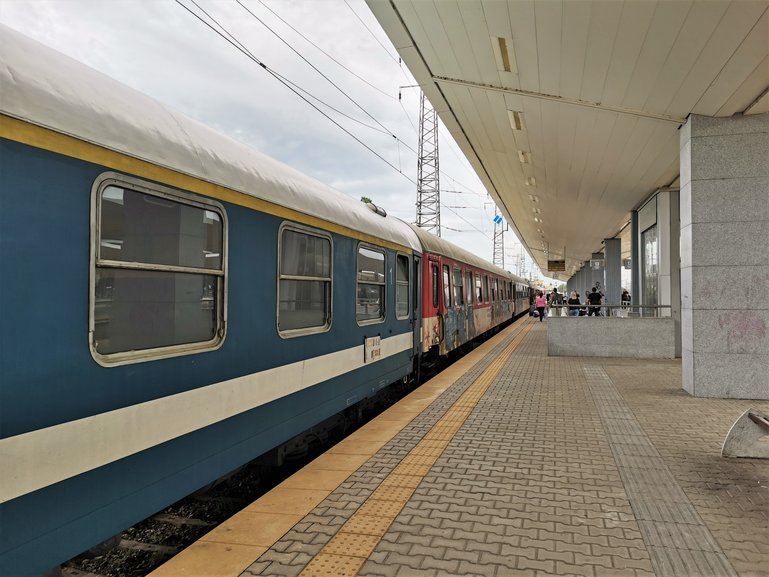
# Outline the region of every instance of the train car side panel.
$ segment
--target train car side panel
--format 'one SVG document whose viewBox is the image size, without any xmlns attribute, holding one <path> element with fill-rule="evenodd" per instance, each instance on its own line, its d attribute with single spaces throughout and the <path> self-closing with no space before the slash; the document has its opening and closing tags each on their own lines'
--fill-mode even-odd
<svg viewBox="0 0 769 577">
<path fill-rule="evenodd" d="M 333 252 L 332 317 L 328 331 L 292 336 L 280 335 L 276 323 L 279 308 L 278 243 L 281 227 L 314 228 L 222 201 L 228 225 L 227 332 L 220 347 L 178 356 L 139 359 L 127 364 L 97 363 L 89 350 L 89 255 L 92 185 L 107 168 L 5 140 L 2 144 L 2 168 L 14 201 L 4 202 L 2 266 L 19 274 L 5 288 L 8 321 L 1 326 L 4 384 L 0 393 L 1 447 L 13 474 L 3 488 L 2 517 L 15 531 L 3 533 L 0 562 L 3 574 L 35 575 L 106 538 L 378 390 L 413 371 L 413 302 L 402 298 L 412 292 L 409 278 L 400 294 L 396 288 L 398 262 L 411 267 L 411 253 L 364 243 L 382 256 L 378 282 L 367 287 L 383 302 L 370 303 L 382 316 L 361 322 L 356 308 L 358 263 L 349 257 L 358 253 L 361 241 L 319 229 L 319 235 L 330 238 Z M 380 337 L 379 359 L 364 360 L 365 338 Z M 207 308 L 205 285 L 192 301 Z M 112 316 L 116 327 L 127 322 L 124 317 Z M 168 199 L 157 201 L 166 208 Z"/>
</svg>

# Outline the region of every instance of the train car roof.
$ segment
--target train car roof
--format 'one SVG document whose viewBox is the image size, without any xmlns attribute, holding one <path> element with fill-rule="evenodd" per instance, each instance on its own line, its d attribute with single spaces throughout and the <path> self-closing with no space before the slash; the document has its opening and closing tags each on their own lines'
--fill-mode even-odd
<svg viewBox="0 0 769 577">
<path fill-rule="evenodd" d="M 411 227 L 419 238 L 423 246 L 425 252 L 430 252 L 451 258 L 456 260 L 510 279 L 516 282 L 528 285 L 530 282 L 488 262 L 474 254 L 448 241 L 426 231 L 412 224 Z"/>
<path fill-rule="evenodd" d="M 291 209 L 402 246 L 421 251 L 418 238 L 407 224 L 397 218 L 376 214 L 363 203 L 224 135 L 218 133 L 199 122 L 172 110 L 154 99 L 0 24 L 0 84 L 2 88 L 0 111 L 5 115 L 85 141 L 89 143 Z"/>
</svg>

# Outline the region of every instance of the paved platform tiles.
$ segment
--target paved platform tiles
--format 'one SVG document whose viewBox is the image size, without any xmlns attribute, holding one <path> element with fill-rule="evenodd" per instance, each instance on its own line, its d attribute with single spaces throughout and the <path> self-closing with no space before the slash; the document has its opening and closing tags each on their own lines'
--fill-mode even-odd
<svg viewBox="0 0 769 577">
<path fill-rule="evenodd" d="M 716 575 L 769 576 L 769 462 L 720 458 L 720 446 L 732 422 L 750 405 L 769 411 L 768 402 L 696 399 L 681 390 L 680 362 L 547 357 L 546 323 L 518 322 L 377 418 L 152 574 L 156 577 L 253 576 L 327 577 L 364 576 L 529 576 L 554 575 L 691 577 Z"/>
</svg>

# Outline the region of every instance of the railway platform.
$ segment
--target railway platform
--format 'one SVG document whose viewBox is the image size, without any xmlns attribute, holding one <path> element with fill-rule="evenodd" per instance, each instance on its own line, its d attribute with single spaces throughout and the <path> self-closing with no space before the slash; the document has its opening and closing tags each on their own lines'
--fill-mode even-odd
<svg viewBox="0 0 769 577">
<path fill-rule="evenodd" d="M 693 398 L 681 389 L 681 361 L 547 356 L 547 324 L 521 319 L 444 371 L 151 574 L 155 577 L 299 576 L 304 577 L 391 576 L 400 577 L 479 576 L 488 577 L 562 575 L 652 577 L 769 576 L 769 460 L 721 458 L 720 447 L 733 421 L 750 406 L 768 412 L 769 402 Z"/>
</svg>

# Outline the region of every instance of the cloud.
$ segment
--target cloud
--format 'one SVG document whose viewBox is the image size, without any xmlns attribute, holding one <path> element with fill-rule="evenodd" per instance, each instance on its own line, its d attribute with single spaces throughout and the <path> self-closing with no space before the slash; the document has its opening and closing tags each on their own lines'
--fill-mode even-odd
<svg viewBox="0 0 769 577">
<path fill-rule="evenodd" d="M 235 2 L 197 1 L 220 25 L 224 27 L 256 58 L 287 83 L 295 83 L 293 91 L 173 0 L 42 0 L 19 2 L 4 0 L 0 21 L 210 126 L 356 198 L 367 195 L 393 215 L 413 223 L 415 217 L 418 135 L 419 89 L 402 88 L 402 100 L 398 100 L 399 87 L 416 84 L 406 69 L 398 63 L 396 52 L 363 1 L 320 0 L 287 2 L 240 0 L 276 34 Z M 442 211 L 442 224 L 465 232 L 444 231 L 444 237 L 491 261 L 492 209 L 480 182 L 445 130 L 440 130 L 442 189 L 470 191 L 461 195 L 444 193 L 444 204 L 469 207 Z M 179 1 L 206 19 L 190 0 Z M 301 94 L 329 117 L 309 105 L 297 93 Z"/>
</svg>

